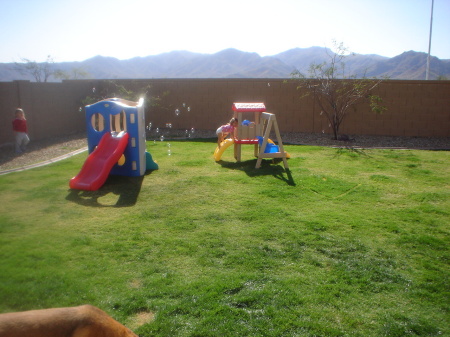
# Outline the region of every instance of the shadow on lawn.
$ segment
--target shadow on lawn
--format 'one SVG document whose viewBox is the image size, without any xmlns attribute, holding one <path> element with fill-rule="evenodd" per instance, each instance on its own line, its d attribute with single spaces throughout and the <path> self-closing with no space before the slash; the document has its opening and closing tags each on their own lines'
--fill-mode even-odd
<svg viewBox="0 0 450 337">
<path fill-rule="evenodd" d="M 138 177 L 114 176 L 110 176 L 105 183 L 99 190 L 95 191 L 68 190 L 70 191 L 66 198 L 68 200 L 85 206 L 98 207 L 129 207 L 135 205 L 140 192 L 144 176 Z"/>
<path fill-rule="evenodd" d="M 271 175 L 278 179 L 282 180 L 291 186 L 296 186 L 295 182 L 289 169 L 284 169 L 284 166 L 279 165 L 282 161 L 282 159 L 266 160 L 262 160 L 261 166 L 258 170 L 255 167 L 257 159 L 245 161 L 239 162 L 229 162 L 220 160 L 218 162 L 222 167 L 235 170 L 239 170 L 243 171 L 250 177 L 254 177 L 267 175 Z"/>
</svg>

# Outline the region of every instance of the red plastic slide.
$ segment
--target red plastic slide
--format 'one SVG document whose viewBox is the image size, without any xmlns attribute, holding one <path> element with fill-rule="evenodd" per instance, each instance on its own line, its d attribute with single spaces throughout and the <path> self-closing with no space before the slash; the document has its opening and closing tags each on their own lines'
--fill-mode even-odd
<svg viewBox="0 0 450 337">
<path fill-rule="evenodd" d="M 110 133 L 106 133 L 101 139 L 97 147 L 87 158 L 79 174 L 71 179 L 69 184 L 71 189 L 94 191 L 99 189 L 106 181 L 113 166 L 117 163 L 124 151 L 127 145 L 129 136 L 127 132 L 122 132 L 115 136 Z"/>
</svg>

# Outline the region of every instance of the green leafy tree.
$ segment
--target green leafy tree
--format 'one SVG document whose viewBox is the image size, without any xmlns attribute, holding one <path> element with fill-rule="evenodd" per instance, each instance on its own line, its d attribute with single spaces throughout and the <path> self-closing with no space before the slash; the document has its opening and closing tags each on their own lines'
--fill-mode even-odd
<svg viewBox="0 0 450 337">
<path fill-rule="evenodd" d="M 113 80 L 112 80 L 102 82 L 101 88 L 93 88 L 92 95 L 85 96 L 80 102 L 82 106 L 93 104 L 104 99 L 116 97 L 131 101 L 137 101 L 143 97 L 146 101 L 146 107 L 150 108 L 156 108 L 164 110 L 164 111 L 169 110 L 167 101 L 167 97 L 170 95 L 170 91 L 166 91 L 157 96 L 153 96 L 149 94 L 153 88 L 149 84 L 141 87 L 138 85 L 133 85 L 134 89 L 128 87 Z"/>
<path fill-rule="evenodd" d="M 346 74 L 345 63 L 345 58 L 349 55 L 347 49 L 341 44 L 335 44 L 334 51 L 328 54 L 328 60 L 318 64 L 312 63 L 309 68 L 307 76 L 298 71 L 292 72 L 292 78 L 300 83 L 297 88 L 307 91 L 304 96 L 313 95 L 321 110 L 320 113 L 325 115 L 333 132 L 333 139 L 337 140 L 339 136 L 339 129 L 345 118 L 354 109 L 349 109 L 360 101 L 365 100 L 367 101 L 371 110 L 377 113 L 381 113 L 387 109 L 382 105 L 382 98 L 371 93 L 382 81 L 381 79 L 369 79 L 364 76 L 360 79 L 355 76 Z"/>
<path fill-rule="evenodd" d="M 70 71 L 64 71 L 59 69 L 55 71 L 54 76 L 56 78 L 64 80 L 75 79 L 85 79 L 90 77 L 90 73 L 83 68 L 81 67 L 75 67 L 70 69 Z"/>
</svg>

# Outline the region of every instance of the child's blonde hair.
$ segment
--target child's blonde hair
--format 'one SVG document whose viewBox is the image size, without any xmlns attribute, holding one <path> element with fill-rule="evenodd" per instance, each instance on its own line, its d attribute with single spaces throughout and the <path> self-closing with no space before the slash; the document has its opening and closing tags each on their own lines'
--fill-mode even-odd
<svg viewBox="0 0 450 337">
<path fill-rule="evenodd" d="M 16 117 L 18 113 L 19 115 L 19 113 L 22 114 L 22 115 L 25 120 L 25 114 L 23 110 L 24 109 L 18 108 L 16 108 L 15 113 Z"/>
<path fill-rule="evenodd" d="M 231 121 L 230 119 L 229 124 L 233 124 L 233 122 L 238 122 L 238 119 L 233 117 L 232 119 L 231 117 Z"/>
</svg>

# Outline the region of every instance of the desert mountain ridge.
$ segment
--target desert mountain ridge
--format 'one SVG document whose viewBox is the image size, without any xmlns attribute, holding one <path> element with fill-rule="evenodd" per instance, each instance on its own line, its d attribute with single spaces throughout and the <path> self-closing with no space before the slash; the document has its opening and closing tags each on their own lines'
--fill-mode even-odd
<svg viewBox="0 0 450 337">
<path fill-rule="evenodd" d="M 79 70 L 87 74 L 87 78 L 96 79 L 120 79 L 171 78 L 290 78 L 293 71 L 298 70 L 307 76 L 309 66 L 313 63 L 317 64 L 329 60 L 330 50 L 323 47 L 312 47 L 308 48 L 296 48 L 271 56 L 262 57 L 256 53 L 240 51 L 232 48 L 223 50 L 213 54 L 204 54 L 185 51 L 173 51 L 156 55 L 120 60 L 113 57 L 96 56 L 81 62 L 67 62 L 53 63 L 53 67 L 69 75 L 69 79 Z M 359 54 L 349 55 L 345 60 L 347 74 L 359 77 L 387 77 L 391 79 L 414 80 L 424 80 L 426 70 L 427 54 L 422 52 L 408 51 L 391 58 L 373 54 L 367 55 Z M 18 72 L 16 63 L 0 63 L 0 81 L 27 80 L 34 80 L 31 75 Z M 442 60 L 436 57 L 431 57 L 430 64 L 430 79 L 450 78 L 450 59 Z M 51 77 L 48 81 L 59 81 Z"/>
</svg>

